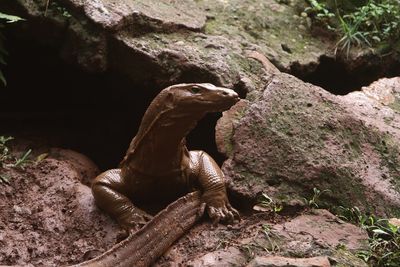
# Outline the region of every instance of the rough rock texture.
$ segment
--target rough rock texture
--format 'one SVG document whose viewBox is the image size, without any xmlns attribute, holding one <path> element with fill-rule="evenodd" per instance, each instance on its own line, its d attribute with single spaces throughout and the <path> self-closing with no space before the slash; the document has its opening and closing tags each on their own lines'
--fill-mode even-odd
<svg viewBox="0 0 400 267">
<path fill-rule="evenodd" d="M 185 263 L 189 266 L 197 267 L 204 266 L 244 266 L 246 263 L 246 259 L 241 251 L 237 248 L 233 247 L 230 247 L 224 250 L 218 250 L 211 252 L 192 260 L 189 260 Z"/>
<path fill-rule="evenodd" d="M 278 3 L 274 0 L 260 1 L 247 0 L 221 1 L 204 0 L 200 1 L 167 0 L 159 1 L 129 0 L 118 1 L 112 0 L 94 0 L 90 1 L 74 0 L 51 1 L 46 11 L 46 1 L 36 0 L 9 0 L 0 2 L 0 9 L 25 17 L 29 23 L 20 23 L 12 26 L 20 29 L 18 35 L 57 48 L 65 60 L 92 72 L 114 71 L 126 74 L 135 82 L 163 87 L 167 84 L 188 81 L 207 81 L 241 90 L 251 90 L 260 79 L 260 64 L 255 60 L 247 57 L 247 51 L 257 51 L 265 56 L 281 69 L 289 71 L 293 65 L 304 65 L 315 69 L 321 55 L 331 54 L 331 45 L 311 36 L 307 20 L 299 15 L 303 7 L 297 7 L 294 0 L 288 4 Z"/>
<path fill-rule="evenodd" d="M 96 23 L 100 24 L 104 28 L 114 31 L 130 29 L 137 29 L 142 28 L 142 31 L 150 29 L 154 30 L 171 31 L 179 27 L 195 30 L 199 30 L 204 27 L 206 19 L 204 12 L 196 5 L 194 1 L 180 0 L 171 1 L 167 0 L 158 1 L 140 0 L 126 0 L 122 1 L 108 0 L 96 0 L 92 1 L 72 0 L 70 2 L 74 8 L 78 8 L 84 11 L 86 16 Z"/>
<path fill-rule="evenodd" d="M 269 257 L 257 257 L 248 264 L 247 267 L 330 267 L 331 265 L 327 257 L 318 257 L 301 259 L 289 258 L 274 256 Z"/>
<path fill-rule="evenodd" d="M 37 164 L 33 163 L 26 165 L 25 170 L 10 168 L 0 169 L 0 174 L 9 176 L 9 184 L 0 182 L 0 264 L 9 265 L 36 266 L 58 266 L 81 262 L 100 254 L 117 242 L 116 238 L 119 228 L 111 219 L 101 213 L 95 205 L 89 187 L 79 182 L 88 178 L 97 167 L 89 161 L 83 161 L 71 163 L 71 159 L 85 159 L 86 157 L 70 150 L 52 149 L 48 157 Z"/>
<path fill-rule="evenodd" d="M 377 81 L 366 87 L 363 87 L 361 91 L 353 92 L 343 97 L 342 99 L 345 103 L 348 112 L 353 113 L 368 125 L 378 127 L 381 132 L 389 132 L 395 139 L 400 140 L 400 115 L 399 117 L 400 109 L 400 77 L 396 77 L 394 78 L 384 78 Z"/>
<path fill-rule="evenodd" d="M 254 199 L 263 192 L 272 197 L 275 201 L 294 206 L 313 197 L 313 188 L 330 191 L 324 192 L 320 198 L 321 203 L 351 207 L 357 206 L 381 215 L 395 215 L 400 213 L 400 193 L 399 144 L 397 122 L 399 118 L 397 111 L 376 102 L 374 106 L 380 106 L 380 112 L 367 102 L 371 108 L 360 107 L 369 110 L 369 114 L 362 110 L 354 112 L 354 102 L 350 100 L 355 95 L 342 97 L 332 95 L 320 88 L 303 82 L 287 74 L 278 74 L 271 77 L 263 92 L 251 94 L 248 101 L 233 108 L 220 122 L 217 131 L 221 131 L 218 142 L 221 151 L 225 151 L 230 158 L 223 164 L 223 171 L 231 179 L 230 188 L 237 194 Z M 384 114 L 389 108 L 392 119 L 390 124 L 369 117 L 370 114 Z"/>
<path fill-rule="evenodd" d="M 99 168 L 89 158 L 82 154 L 72 150 L 67 149 L 55 148 L 51 148 L 48 152 L 48 156 L 62 162 L 69 163 L 74 170 L 78 173 L 79 181 L 83 184 L 90 186 L 91 184 L 91 180 L 99 174 L 100 174 Z"/>
<path fill-rule="evenodd" d="M 37 163 L 29 162 L 24 169 L 15 169 L 5 164 L 0 173 L 9 177 L 9 184 L 0 182 L 0 264 L 7 266 L 13 265 L 26 266 L 63 266 L 85 261 L 98 255 L 116 243 L 120 231 L 113 221 L 99 211 L 94 204 L 90 189 L 81 181 L 90 181 L 92 177 L 98 173 L 97 167 L 86 157 L 74 151 L 55 148 L 51 149 L 37 148 L 31 158 L 37 157 L 39 153 L 48 153 L 46 158 Z M 244 266 L 257 257 L 268 257 L 272 254 L 292 258 L 306 258 L 327 255 L 335 262 L 352 266 L 365 266 L 352 254 L 356 251 L 364 249 L 368 237 L 365 232 L 350 224 L 342 222 L 325 210 L 316 210 L 290 219 L 279 215 L 264 212 L 242 217 L 242 221 L 234 225 L 219 225 L 213 228 L 208 220 L 194 227 L 189 234 L 179 240 L 154 266 L 175 266 L 180 263 L 186 266 Z M 13 151 L 18 148 L 25 152 L 27 143 L 13 146 Z M 259 258 L 254 262 L 263 262 L 265 258 Z M 23 152 L 15 152 L 18 158 Z M 292 259 L 281 259 L 292 263 Z M 280 258 L 272 258 L 273 263 Z M 298 259 L 299 264 L 304 262 Z"/>
<path fill-rule="evenodd" d="M 368 249 L 368 236 L 366 232 L 353 225 L 340 220 L 326 210 L 316 210 L 290 219 L 266 213 L 260 213 L 249 216 L 245 216 L 241 222 L 232 226 L 219 225 L 215 228 L 210 228 L 210 223 L 204 223 L 194 227 L 185 237 L 180 240 L 159 260 L 155 266 L 172 266 L 180 264 L 187 266 L 245 266 L 249 264 L 256 267 L 255 262 L 263 261 L 264 257 L 281 256 L 269 258 L 270 262 L 282 262 L 291 263 L 296 262 L 300 265 L 288 265 L 292 266 L 302 266 L 308 262 L 319 262 L 326 265 L 326 255 L 337 266 L 349 266 L 366 267 L 365 263 L 353 255 L 356 251 Z M 317 257 L 309 261 L 301 258 Z M 289 259 L 285 258 L 299 258 L 299 260 Z"/>
<path fill-rule="evenodd" d="M 332 190 L 320 196 L 319 203 L 350 206 L 356 205 L 380 214 L 399 215 L 399 176 L 398 163 L 399 113 L 397 80 L 387 80 L 384 84 L 344 97 L 336 97 L 317 87 L 305 84 L 291 76 L 277 73 L 270 66 L 263 70 L 263 56 L 283 71 L 306 67 L 312 69 L 316 67 L 322 55 L 332 56 L 331 44 L 314 38 L 309 34 L 307 18 L 299 17 L 302 8 L 294 5 L 295 1 L 255 0 L 164 0 L 160 1 L 148 0 L 67 0 L 51 1 L 47 11 L 45 0 L 0 0 L 0 10 L 24 17 L 28 21 L 13 25 L 18 36 L 56 48 L 65 60 L 90 72 L 114 72 L 128 76 L 133 82 L 158 88 L 177 82 L 209 82 L 233 88 L 244 95 L 249 92 L 247 100 L 239 103 L 221 121 L 217 135 L 217 142 L 221 151 L 230 157 L 224 165 L 224 171 L 231 180 L 230 191 L 246 200 L 255 200 L 261 191 L 275 200 L 294 207 L 304 204 L 303 198 L 312 199 L 314 187 Z M 80 182 L 88 184 L 95 168 L 80 167 L 87 160 L 72 152 L 54 151 L 47 159 L 23 172 L 10 169 L 11 185 L 0 184 L 0 204 L 7 208 L 0 210 L 0 264 L 9 264 L 55 266 L 79 262 L 99 254 L 114 243 L 118 229 L 112 221 L 100 214 L 93 204 L 89 189 Z M 306 258 L 323 255 L 342 266 L 366 266 L 352 254 L 355 250 L 364 248 L 367 235 L 353 226 L 339 221 L 326 211 L 319 211 L 315 214 L 303 214 L 296 218 L 272 217 L 264 213 L 244 216 L 242 222 L 234 226 L 219 226 L 213 230 L 209 223 L 200 224 L 174 246 L 156 265 L 231 266 L 263 261 L 272 254 L 292 258 Z M 264 74 L 272 74 L 271 69 L 275 74 L 272 79 Z"/>
<path fill-rule="evenodd" d="M 333 250 L 338 247 L 343 246 L 347 249 L 354 252 L 358 250 L 368 249 L 367 233 L 363 230 L 354 225 L 343 222 L 335 216 L 326 210 L 315 210 L 309 214 L 299 216 L 285 223 L 274 225 L 272 229 L 276 231 L 280 238 L 291 240 L 287 244 L 283 245 L 288 248 L 283 250 L 290 251 L 292 246 L 297 248 L 295 252 L 305 255 L 319 255 L 318 250 L 329 248 Z M 304 248 L 304 252 L 300 250 Z"/>
</svg>

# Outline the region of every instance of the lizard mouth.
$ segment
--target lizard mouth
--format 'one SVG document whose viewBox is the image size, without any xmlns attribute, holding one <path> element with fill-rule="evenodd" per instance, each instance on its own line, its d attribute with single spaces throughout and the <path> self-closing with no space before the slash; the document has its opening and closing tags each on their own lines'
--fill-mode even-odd
<svg viewBox="0 0 400 267">
<path fill-rule="evenodd" d="M 210 112 L 219 112 L 227 110 L 232 106 L 237 103 L 240 99 L 237 95 L 236 97 L 226 98 L 214 100 L 207 100 L 201 99 L 203 100 L 198 99 L 191 103 L 195 103 L 199 104 L 199 109 L 204 109 Z"/>
<path fill-rule="evenodd" d="M 224 111 L 229 109 L 241 99 L 238 97 L 234 98 L 233 98 L 228 101 L 224 100 L 226 101 L 221 102 L 221 104 L 216 107 L 216 111 Z"/>
</svg>

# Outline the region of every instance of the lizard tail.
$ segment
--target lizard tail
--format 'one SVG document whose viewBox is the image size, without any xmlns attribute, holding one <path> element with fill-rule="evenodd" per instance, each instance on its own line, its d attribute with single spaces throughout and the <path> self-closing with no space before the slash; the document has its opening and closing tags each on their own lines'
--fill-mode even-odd
<svg viewBox="0 0 400 267">
<path fill-rule="evenodd" d="M 201 200 L 201 193 L 197 191 L 188 194 L 172 203 L 159 213 L 142 228 L 101 255 L 93 259 L 70 267 L 129 267 L 133 266 L 140 267 L 144 267 L 149 266 L 165 252 L 170 246 L 193 226 L 200 218 L 204 212 L 204 207 Z"/>
</svg>

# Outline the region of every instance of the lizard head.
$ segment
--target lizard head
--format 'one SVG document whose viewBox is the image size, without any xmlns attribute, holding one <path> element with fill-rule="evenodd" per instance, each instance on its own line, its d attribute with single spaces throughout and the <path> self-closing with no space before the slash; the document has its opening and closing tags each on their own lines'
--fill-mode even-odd
<svg viewBox="0 0 400 267">
<path fill-rule="evenodd" d="M 237 102 L 239 101 L 239 97 L 237 93 L 233 90 L 221 87 L 218 87 L 208 83 L 192 83 L 188 84 L 179 84 L 168 87 L 166 90 L 170 96 L 175 107 L 183 108 L 186 110 L 191 111 L 214 112 L 227 110 L 228 109 Z"/>
</svg>

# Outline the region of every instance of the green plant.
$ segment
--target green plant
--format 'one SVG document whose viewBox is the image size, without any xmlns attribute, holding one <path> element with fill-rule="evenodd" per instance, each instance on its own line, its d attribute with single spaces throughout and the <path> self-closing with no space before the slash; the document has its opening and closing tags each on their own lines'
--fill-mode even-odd
<svg viewBox="0 0 400 267">
<path fill-rule="evenodd" d="M 23 20 L 23 19 L 17 16 L 10 15 L 0 12 L 0 65 L 6 65 L 5 57 L 9 54 L 8 53 L 5 47 L 4 42 L 5 38 L 3 34 L 2 35 L 2 31 L 5 26 L 5 24 L 18 22 L 19 21 Z M 1 69 L 0 70 L 0 83 L 2 83 L 5 87 L 7 83 L 3 73 Z"/>
<path fill-rule="evenodd" d="M 72 17 L 72 16 L 65 7 L 60 6 L 57 2 L 53 1 L 47 0 L 46 3 L 44 15 L 46 17 L 48 13 L 49 7 L 50 6 L 55 10 L 60 13 L 63 17 L 68 18 Z"/>
<path fill-rule="evenodd" d="M 274 252 L 276 252 L 280 250 L 280 248 L 276 242 L 271 238 L 273 234 L 271 227 L 269 224 L 263 224 L 262 227 L 262 232 L 265 236 L 269 243 L 269 249 L 265 247 L 262 248 L 269 253 Z"/>
<path fill-rule="evenodd" d="M 331 19 L 335 17 L 335 14 L 329 9 L 325 3 L 320 2 L 317 0 L 307 0 L 309 7 L 305 8 L 304 12 L 309 16 L 314 19 L 314 22 L 317 22 L 322 25 L 327 27 L 327 28 L 331 29 Z"/>
<path fill-rule="evenodd" d="M 311 199 L 308 199 L 304 198 L 306 205 L 312 208 L 319 208 L 319 204 L 318 203 L 322 194 L 327 192 L 331 192 L 332 191 L 328 189 L 322 190 L 322 191 L 314 187 L 313 190 L 313 195 Z"/>
<path fill-rule="evenodd" d="M 9 149 L 6 144 L 9 141 L 13 139 L 13 137 L 7 136 L 0 136 L 0 167 L 3 167 L 4 163 L 11 158 L 11 156 L 9 152 Z"/>
<path fill-rule="evenodd" d="M 254 210 L 267 212 L 268 211 L 272 211 L 273 213 L 277 213 L 281 211 L 283 208 L 282 204 L 276 202 L 270 197 L 265 193 L 262 193 L 262 194 L 257 203 L 253 208 Z"/>
<path fill-rule="evenodd" d="M 10 184 L 9 182 L 10 178 L 9 176 L 1 174 L 0 177 L 0 183 L 3 183 Z"/>
<path fill-rule="evenodd" d="M 23 169 L 28 163 L 32 163 L 32 161 L 28 159 L 32 151 L 31 149 L 30 149 L 24 153 L 21 157 L 17 158 L 13 156 L 10 154 L 10 150 L 7 145 L 7 141 L 8 142 L 14 139 L 13 137 L 9 136 L 0 136 L 0 167 L 2 168 L 6 166 L 6 167 L 19 168 Z M 48 155 L 46 154 L 42 154 L 37 157 L 37 158 L 35 162 L 39 163 L 42 160 Z M 9 163 L 13 161 L 15 162 L 11 163 Z"/>
<path fill-rule="evenodd" d="M 29 150 L 24 153 L 20 158 L 17 158 L 16 157 L 14 165 L 13 163 L 11 167 L 18 168 L 24 169 L 25 165 L 32 162 L 28 159 L 28 158 L 32 151 L 30 148 Z"/>
<path fill-rule="evenodd" d="M 339 217 L 347 221 L 357 224 L 362 228 L 366 230 L 369 236 L 369 250 L 358 252 L 356 255 L 372 266 L 383 267 L 391 267 L 400 266 L 400 227 L 390 222 L 390 220 L 378 218 L 372 215 L 367 215 L 361 212 L 358 207 L 349 208 L 339 207 Z"/>
<path fill-rule="evenodd" d="M 38 155 L 35 160 L 34 162 L 36 166 L 38 164 L 48 157 L 49 154 L 47 153 L 43 153 L 39 155 Z"/>
<path fill-rule="evenodd" d="M 353 12 L 345 16 L 347 18 L 353 23 L 359 25 L 359 29 L 370 42 L 381 43 L 379 42 L 385 41 L 398 40 L 400 36 L 400 6 L 398 2 L 391 0 L 370 0 L 364 5 L 358 8 Z"/>
<path fill-rule="evenodd" d="M 239 248 L 245 255 L 248 260 L 249 260 L 255 257 L 254 247 L 255 248 L 259 247 L 253 244 L 243 244 L 245 245 L 241 245 Z"/>
<path fill-rule="evenodd" d="M 338 16 L 340 23 L 340 28 L 339 30 L 342 36 L 340 40 L 336 43 L 335 48 L 335 52 L 334 52 L 336 55 L 339 48 L 342 51 L 346 51 L 346 55 L 348 59 L 350 51 L 351 47 L 359 46 L 359 47 L 367 45 L 370 46 L 370 44 L 363 32 L 359 31 L 359 23 L 351 23 L 344 20 L 339 14 Z"/>
<path fill-rule="evenodd" d="M 339 51 L 345 52 L 348 58 L 351 48 L 356 47 L 373 47 L 381 49 L 381 51 L 393 49 L 394 52 L 400 41 L 400 5 L 398 0 L 359 0 L 355 1 L 337 0 L 306 0 L 309 6 L 305 11 L 312 19 L 313 24 L 322 24 L 330 31 L 334 30 L 338 36 L 338 41 L 335 48 L 335 54 Z"/>
</svg>

